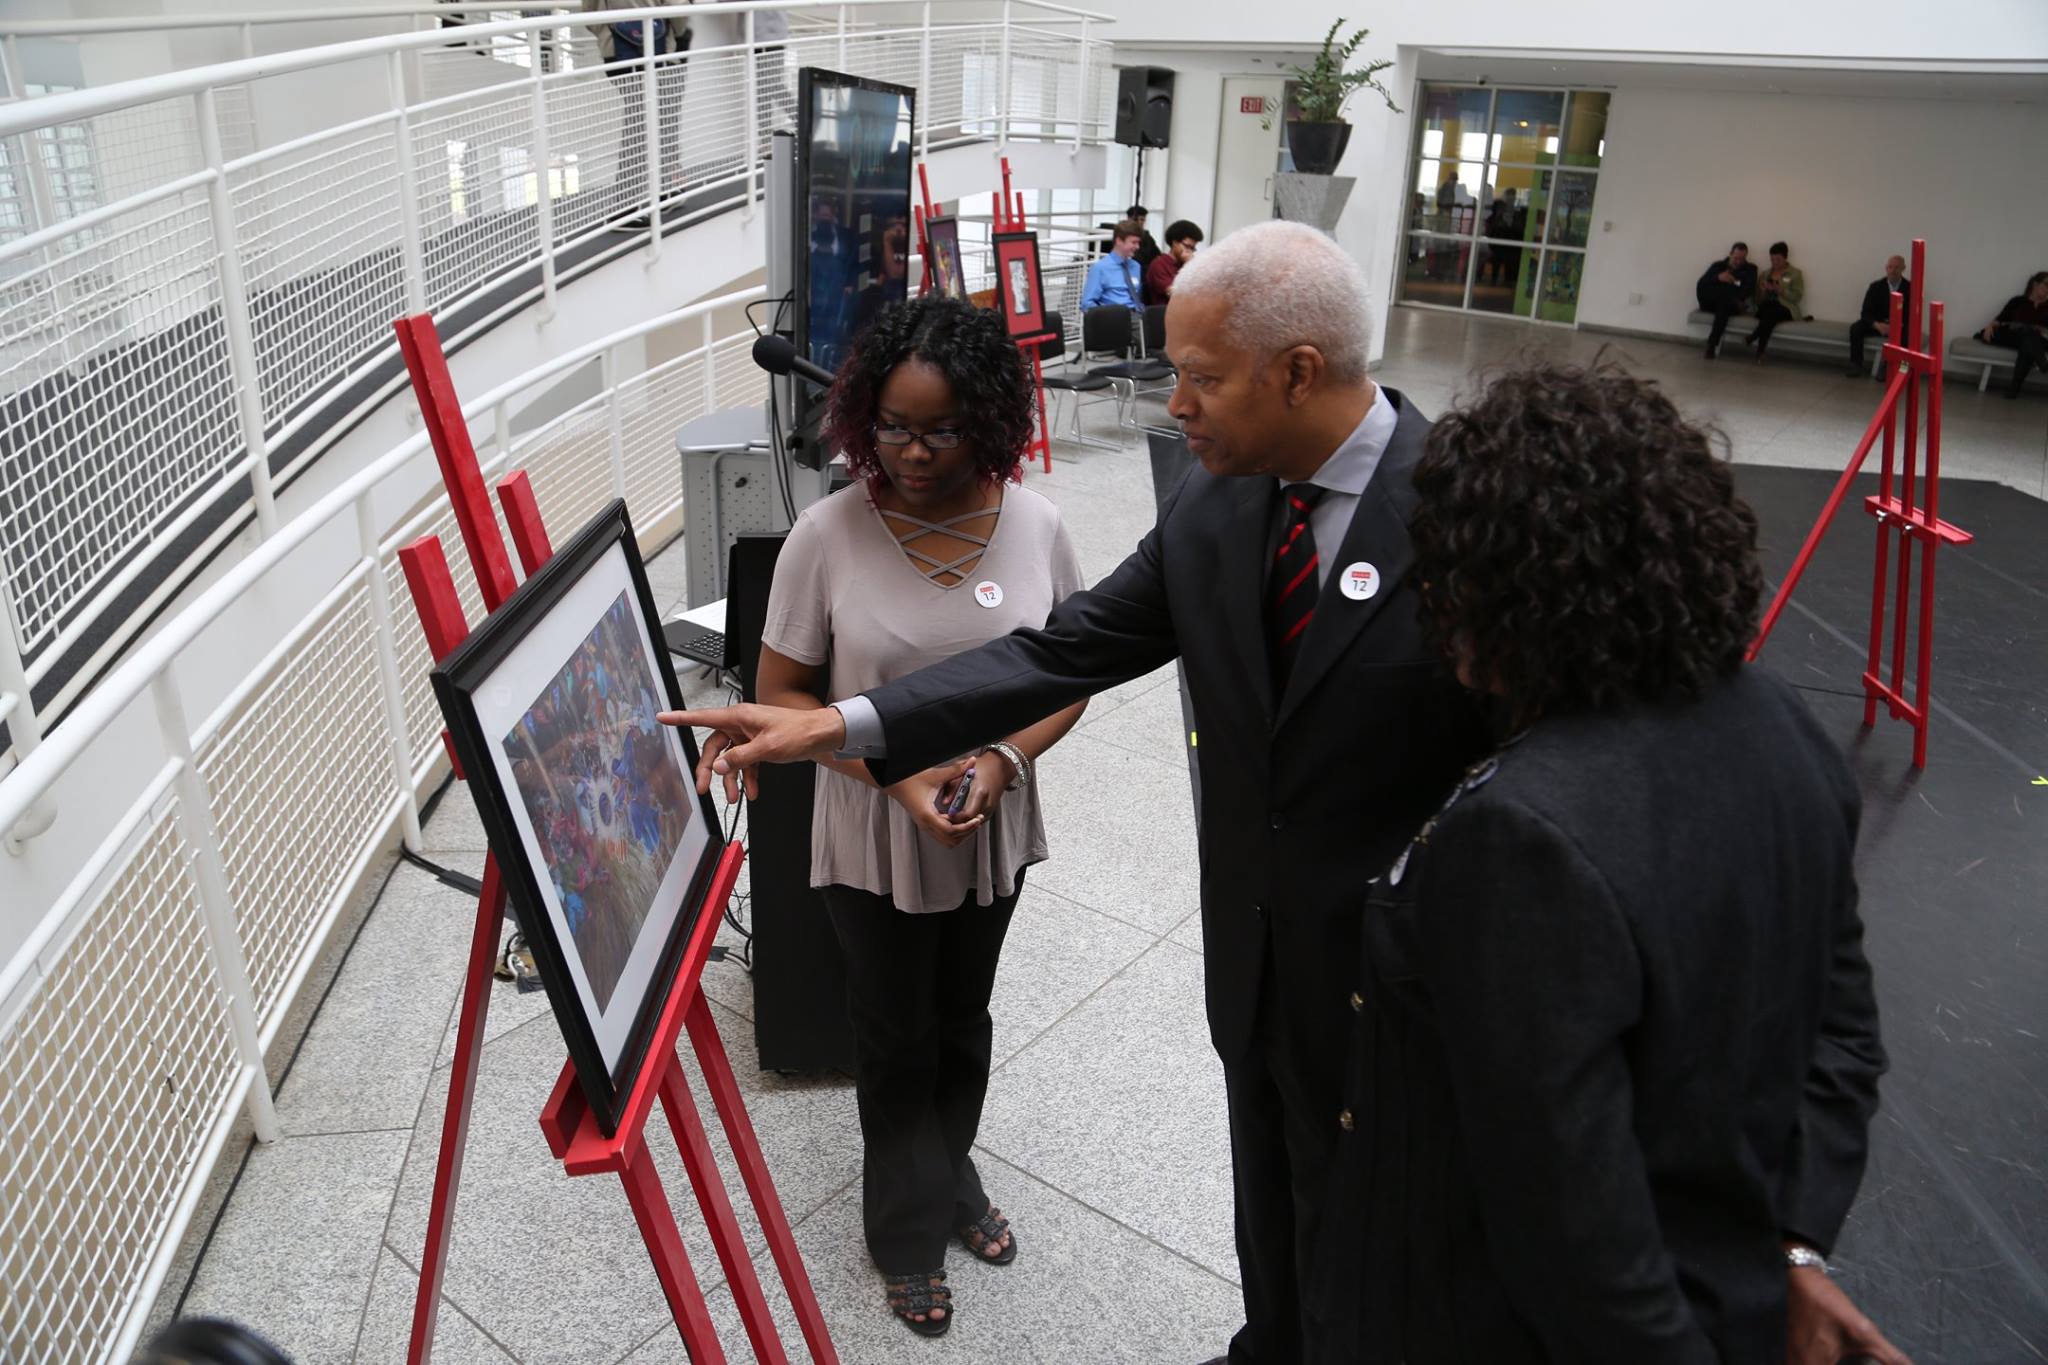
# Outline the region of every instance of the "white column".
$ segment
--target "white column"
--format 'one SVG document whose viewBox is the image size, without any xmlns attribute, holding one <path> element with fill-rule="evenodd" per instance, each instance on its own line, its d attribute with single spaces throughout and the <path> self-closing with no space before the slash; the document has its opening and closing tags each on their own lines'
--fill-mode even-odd
<svg viewBox="0 0 2048 1365">
<path fill-rule="evenodd" d="M 1090 59 L 1089 44 L 1091 19 L 1083 17 L 1080 24 L 1080 36 L 1078 52 L 1078 105 L 1075 115 L 1075 127 L 1073 139 L 1073 148 L 1077 153 L 1083 143 L 1084 127 L 1090 107 L 1089 94 Z"/>
<path fill-rule="evenodd" d="M 1013 11 L 1013 0 L 1003 0 L 999 60 L 998 131 L 997 142 L 999 149 L 1007 146 L 1011 114 L 1012 80 L 1011 59 Z"/>
<path fill-rule="evenodd" d="M 717 410 L 717 370 L 715 353 L 713 348 L 714 332 L 712 314 L 707 312 L 700 316 L 701 332 L 700 349 L 701 353 L 704 397 L 703 412 L 707 414 Z"/>
<path fill-rule="evenodd" d="M 35 750 L 41 739 L 41 725 L 35 711 L 30 684 L 19 643 L 21 638 L 4 582 L 0 582 L 0 717 L 6 724 L 17 765 Z M 0 833 L 0 842 L 10 854 L 19 855 L 26 841 L 46 831 L 54 821 L 56 810 L 46 796 L 30 806 L 29 811 L 10 828 Z"/>
<path fill-rule="evenodd" d="M 600 375 L 606 403 L 608 455 L 614 496 L 624 498 L 626 491 L 623 451 L 623 432 L 622 415 L 618 388 L 619 380 L 616 348 L 608 348 L 600 353 Z"/>
<path fill-rule="evenodd" d="M 208 185 L 214 241 L 218 252 L 222 313 L 245 445 L 250 461 L 250 476 L 260 537 L 266 538 L 275 531 L 277 522 L 268 457 L 258 364 L 254 351 L 248 294 L 219 133 L 214 91 L 209 87 L 196 93 L 196 116 L 204 160 L 214 175 Z"/>
<path fill-rule="evenodd" d="M 401 255 L 408 312 L 414 314 L 426 311 L 425 272 L 423 253 L 423 231 L 418 194 L 417 173 L 405 81 L 403 53 L 394 51 L 390 56 L 388 67 L 389 90 L 397 116 L 394 133 L 398 164 Z"/>
<path fill-rule="evenodd" d="M 543 297 L 540 317 L 543 322 L 552 320 L 557 285 L 552 232 L 551 158 L 540 30 L 536 27 L 528 32 L 528 50 L 533 80 L 531 102 L 533 131 L 531 155 L 535 165 L 537 198 L 536 223 L 539 242 Z"/>
<path fill-rule="evenodd" d="M 356 499 L 355 506 L 360 548 L 364 559 L 377 658 L 380 689 L 394 779 L 401 798 L 401 832 L 405 847 L 416 853 L 422 851 L 422 838 L 407 720 L 396 654 L 394 615 L 381 554 L 381 542 L 374 523 L 369 490 Z"/>
<path fill-rule="evenodd" d="M 253 1073 L 248 1091 L 248 1110 L 258 1142 L 271 1143 L 281 1134 L 264 1066 L 253 990 L 226 880 L 209 795 L 195 763 L 181 696 L 168 666 L 152 680 L 151 690 L 166 752 L 178 762 L 174 783 L 179 831 L 191 852 L 208 949 L 226 994 L 232 1030 L 241 1065 Z"/>
<path fill-rule="evenodd" d="M 750 221 L 754 214 L 761 164 L 759 151 L 758 102 L 758 53 L 755 42 L 755 11 L 747 10 L 744 17 L 743 136 L 746 153 L 746 193 L 742 208 L 743 221 Z"/>
<path fill-rule="evenodd" d="M 645 170 L 648 205 L 650 253 L 655 259 L 659 258 L 661 247 L 662 149 L 660 144 L 658 74 L 655 64 L 654 18 L 643 21 L 642 50 L 642 108 L 640 112 L 644 124 Z"/>
<path fill-rule="evenodd" d="M 921 7 L 919 105 L 922 112 L 919 158 L 928 163 L 930 155 L 930 132 L 934 97 L 932 93 L 932 49 L 931 0 L 925 0 Z"/>
</svg>

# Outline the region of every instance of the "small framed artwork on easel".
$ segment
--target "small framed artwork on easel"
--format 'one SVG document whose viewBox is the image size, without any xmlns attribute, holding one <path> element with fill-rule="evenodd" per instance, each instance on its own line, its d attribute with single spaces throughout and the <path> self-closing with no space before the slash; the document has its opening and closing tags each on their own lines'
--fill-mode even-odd
<svg viewBox="0 0 2048 1365">
<path fill-rule="evenodd" d="M 1040 337 L 1046 330 L 1037 236 L 1029 232 L 997 232 L 992 237 L 996 274 L 996 299 L 1012 338 Z"/>
</svg>

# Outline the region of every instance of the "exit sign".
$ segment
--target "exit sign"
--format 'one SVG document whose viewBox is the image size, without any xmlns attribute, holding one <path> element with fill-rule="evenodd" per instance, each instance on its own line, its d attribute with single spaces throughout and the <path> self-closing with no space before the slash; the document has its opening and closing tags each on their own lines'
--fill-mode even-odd
<svg viewBox="0 0 2048 1365">
<path fill-rule="evenodd" d="M 1256 115 L 1263 114 L 1265 101 L 1263 96 L 1242 96 L 1240 103 L 1240 113 L 1245 114 L 1251 114 Z"/>
</svg>

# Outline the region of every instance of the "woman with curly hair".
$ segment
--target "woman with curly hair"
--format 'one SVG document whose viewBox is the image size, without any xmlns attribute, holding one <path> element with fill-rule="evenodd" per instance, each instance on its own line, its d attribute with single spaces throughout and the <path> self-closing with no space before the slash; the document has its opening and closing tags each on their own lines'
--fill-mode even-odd
<svg viewBox="0 0 2048 1365">
<path fill-rule="evenodd" d="M 937 1336 L 954 1317 L 943 1264 L 951 1235 L 983 1260 L 1000 1266 L 1014 1260 L 1017 1240 L 983 1188 L 971 1156 L 991 1065 L 990 1000 L 999 952 L 1028 867 L 1048 856 L 1033 765 L 1081 716 L 1078 703 L 987 747 L 881 788 L 860 761 L 825 760 L 815 783 L 812 872 L 846 955 L 862 1134 L 865 1235 L 892 1309 L 914 1332 Z M 817 710 L 1018 628 L 1042 626 L 1055 603 L 1082 586 L 1077 557 L 1053 503 L 1016 483 L 1035 413 L 1025 365 L 998 314 L 934 293 L 883 312 L 841 369 L 828 400 L 825 438 L 844 455 L 855 482 L 803 511 L 779 555 L 757 672 L 759 701 L 771 706 Z"/>
<path fill-rule="evenodd" d="M 1841 1228 L 1859 1183 L 1883 1060 L 1853 874 L 1859 791 L 1836 747 L 1787 685 L 1742 661 L 1757 622 L 1756 522 L 1703 433 L 1651 384 L 1598 365 L 1511 372 L 1435 425 L 1416 471 L 1412 532 L 1426 619 L 1466 686 L 1491 698 L 1504 743 L 1469 772 L 1365 898 L 1358 1030 L 1341 1124 L 1349 1134 L 1328 1234 L 1357 1247 L 1344 1282 L 1326 1285 L 1323 1360 L 1420 1365 L 1638 1365 L 1833 1361 L 1859 1352 L 1892 1365 L 1905 1361 L 1815 1268 Z"/>
</svg>

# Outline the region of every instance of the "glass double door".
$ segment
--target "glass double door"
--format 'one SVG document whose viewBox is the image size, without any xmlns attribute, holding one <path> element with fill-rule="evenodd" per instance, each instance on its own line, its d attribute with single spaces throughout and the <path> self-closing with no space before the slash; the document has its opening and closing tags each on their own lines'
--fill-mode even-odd
<svg viewBox="0 0 2048 1365">
<path fill-rule="evenodd" d="M 1605 92 L 1499 88 L 1425 83 L 1418 104 L 1399 296 L 1404 302 L 1485 312 L 1569 324 L 1575 320 L 1611 97 Z"/>
</svg>

